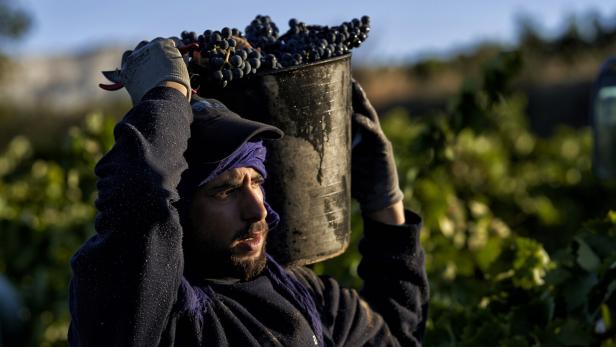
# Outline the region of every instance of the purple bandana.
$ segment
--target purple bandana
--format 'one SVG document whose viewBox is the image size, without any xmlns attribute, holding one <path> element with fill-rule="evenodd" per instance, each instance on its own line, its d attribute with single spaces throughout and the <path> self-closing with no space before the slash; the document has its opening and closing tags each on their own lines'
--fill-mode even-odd
<svg viewBox="0 0 616 347">
<path fill-rule="evenodd" d="M 217 166 L 197 185 L 200 187 L 206 184 L 227 170 L 243 167 L 250 167 L 257 170 L 265 179 L 267 175 L 264 164 L 267 151 L 265 147 L 263 146 L 262 141 L 250 141 L 245 143 L 229 156 L 218 163 Z"/>
</svg>

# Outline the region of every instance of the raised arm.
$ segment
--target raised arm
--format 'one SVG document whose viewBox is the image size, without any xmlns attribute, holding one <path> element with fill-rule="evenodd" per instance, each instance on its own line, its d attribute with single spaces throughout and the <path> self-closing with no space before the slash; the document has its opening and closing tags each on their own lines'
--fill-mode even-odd
<svg viewBox="0 0 616 347">
<path fill-rule="evenodd" d="M 427 317 L 429 287 L 425 270 L 424 254 L 419 241 L 421 226 L 421 217 L 409 211 L 404 211 L 403 202 L 403 195 L 400 188 L 391 144 L 383 132 L 376 112 L 359 84 L 353 81 L 352 88 L 354 146 L 352 153 L 352 194 L 360 204 L 364 218 L 364 237 L 360 244 L 360 251 L 363 257 L 357 271 L 364 281 L 364 286 L 361 292 L 363 298 L 369 303 L 370 307 L 381 314 L 392 334 L 402 346 L 411 346 L 420 345 Z"/>
<path fill-rule="evenodd" d="M 421 228 L 421 220 L 419 216 L 407 210 L 405 214 L 406 223 L 402 225 L 383 224 L 364 217 L 364 237 L 360 243 L 360 250 L 363 257 L 357 272 L 364 281 L 364 285 L 360 293 L 363 299 L 367 301 L 372 309 L 382 316 L 392 334 L 401 346 L 420 346 L 424 333 L 428 312 L 429 286 L 425 270 L 424 253 L 420 245 L 419 236 Z"/>
<path fill-rule="evenodd" d="M 157 346 L 164 330 L 180 284 L 183 266 L 182 235 L 178 214 L 172 204 L 178 199 L 176 188 L 186 164 L 183 156 L 190 133 L 192 111 L 188 102 L 188 75 L 181 56 L 171 40 L 157 39 L 149 43 L 142 43 L 135 51 L 125 53 L 121 70 L 116 72 L 116 76 L 126 87 L 136 105 L 117 125 L 114 131 L 115 145 L 97 164 L 95 171 L 99 178 L 98 187 L 96 234 L 81 247 L 71 260 L 73 275 L 70 288 L 71 327 L 69 333 L 69 343 L 74 346 Z"/>
</svg>

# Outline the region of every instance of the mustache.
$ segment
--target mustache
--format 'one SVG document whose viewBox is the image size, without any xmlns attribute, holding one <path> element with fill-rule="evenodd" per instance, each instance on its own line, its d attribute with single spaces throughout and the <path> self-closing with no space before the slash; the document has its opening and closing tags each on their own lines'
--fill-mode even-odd
<svg viewBox="0 0 616 347">
<path fill-rule="evenodd" d="M 247 239 L 255 236 L 261 233 L 264 233 L 268 231 L 268 224 L 264 221 L 259 221 L 252 224 L 248 226 L 237 232 L 233 240 L 236 241 Z"/>
</svg>

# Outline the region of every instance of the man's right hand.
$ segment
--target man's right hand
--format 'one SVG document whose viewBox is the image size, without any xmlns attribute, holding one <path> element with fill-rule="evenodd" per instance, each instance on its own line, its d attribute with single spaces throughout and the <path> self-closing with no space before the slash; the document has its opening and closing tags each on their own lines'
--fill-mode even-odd
<svg viewBox="0 0 616 347">
<path fill-rule="evenodd" d="M 103 73 L 110 81 L 122 83 L 127 90 L 132 100 L 133 105 L 137 104 L 148 91 L 156 86 L 167 85 L 171 82 L 178 83 L 186 88 L 186 95 L 189 100 L 191 93 L 190 80 L 186 64 L 173 39 L 157 38 L 150 42 L 144 40 L 133 50 L 124 52 L 122 58 L 121 69 L 112 71 L 104 71 Z M 174 88 L 182 91 L 182 88 Z"/>
</svg>

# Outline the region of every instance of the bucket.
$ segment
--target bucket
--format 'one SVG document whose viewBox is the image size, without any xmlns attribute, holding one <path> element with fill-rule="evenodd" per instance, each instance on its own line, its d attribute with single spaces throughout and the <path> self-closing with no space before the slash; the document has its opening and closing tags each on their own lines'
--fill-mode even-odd
<svg viewBox="0 0 616 347">
<path fill-rule="evenodd" d="M 246 118 L 274 125 L 284 131 L 285 135 L 281 140 L 266 143 L 268 150 L 267 167 L 269 176 L 265 186 L 267 201 L 280 214 L 281 222 L 268 236 L 267 252 L 284 265 L 306 265 L 327 259 L 345 252 L 350 240 L 350 167 L 351 131 L 350 120 L 352 110 L 351 97 L 351 58 L 349 54 L 327 60 L 251 76 L 231 83 L 224 89 L 199 90 L 202 96 L 220 100 L 231 110 Z"/>
</svg>

